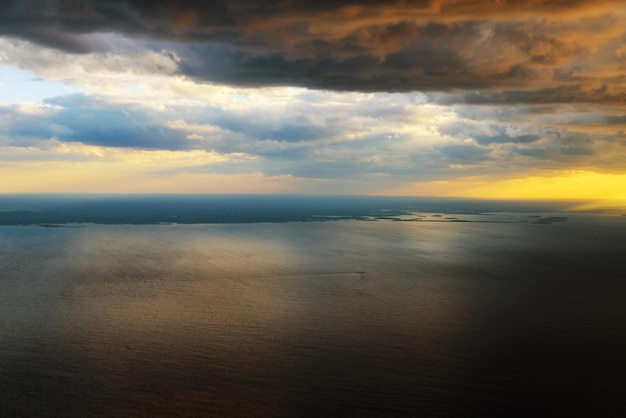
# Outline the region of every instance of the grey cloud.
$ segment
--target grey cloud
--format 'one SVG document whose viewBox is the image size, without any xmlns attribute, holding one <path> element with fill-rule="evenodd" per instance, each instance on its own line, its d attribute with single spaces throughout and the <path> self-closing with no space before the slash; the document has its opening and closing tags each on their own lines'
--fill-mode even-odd
<svg viewBox="0 0 626 418">
<path fill-rule="evenodd" d="M 563 146 L 553 146 L 535 147 L 515 147 L 511 148 L 511 152 L 523 156 L 530 157 L 536 159 L 542 159 L 556 166 L 568 165 L 571 161 L 571 159 L 575 159 L 581 157 L 585 159 L 596 154 L 591 147 L 565 145 Z"/>
<path fill-rule="evenodd" d="M 439 151 L 451 160 L 456 160 L 462 162 L 476 162 L 485 161 L 491 159 L 489 155 L 489 150 L 470 144 L 451 144 L 439 148 Z"/>
<path fill-rule="evenodd" d="M 281 142 L 296 142 L 316 140 L 335 137 L 340 131 L 339 122 L 331 117 L 327 117 L 319 121 L 314 120 L 303 113 L 290 115 L 277 119 L 268 118 L 267 114 L 257 112 L 241 114 L 218 111 L 212 115 L 202 115 L 196 119 L 198 123 L 209 123 L 229 131 L 243 134 L 247 136 L 264 140 L 273 140 Z"/>
<path fill-rule="evenodd" d="M 528 157 L 541 159 L 550 160 L 555 158 L 555 149 L 548 147 L 512 147 L 511 151 L 515 154 Z"/>
<path fill-rule="evenodd" d="M 565 155 L 576 156 L 589 156 L 594 154 L 594 150 L 588 147 L 587 147 L 568 146 L 570 147 L 563 147 L 560 149 L 560 153 Z"/>
<path fill-rule="evenodd" d="M 532 105 L 536 104 L 542 106 L 546 104 L 583 104 L 587 103 L 602 104 L 612 104 L 626 107 L 626 96 L 623 92 L 611 91 L 604 85 L 597 88 L 589 88 L 583 85 L 568 85 L 537 90 L 508 90 L 501 92 L 471 92 L 430 95 L 432 102 L 444 105 L 462 104 L 473 105 Z"/>
<path fill-rule="evenodd" d="M 483 116 L 488 116 L 488 119 L 476 119 L 480 114 L 467 119 L 443 125 L 438 128 L 439 132 L 444 135 L 449 135 L 461 139 L 470 138 L 474 140 L 480 145 L 488 146 L 494 144 L 510 144 L 533 143 L 542 139 L 547 134 L 544 132 L 539 132 L 522 125 L 523 129 L 517 126 L 510 124 L 496 122 L 498 112 L 484 112 Z M 463 112 L 466 117 L 474 112 Z"/>
<path fill-rule="evenodd" d="M 48 104 L 60 106 L 60 108 L 50 109 L 38 115 L 24 114 L 15 109 L 11 110 L 12 117 L 5 129 L 16 145 L 28 145 L 30 140 L 48 139 L 53 137 L 66 142 L 80 142 L 85 144 L 112 147 L 147 149 L 185 149 L 188 143 L 181 132 L 164 127 L 161 122 L 150 117 L 144 112 L 128 107 L 122 108 L 79 95 L 67 97 L 49 100 Z"/>
<path fill-rule="evenodd" d="M 602 121 L 604 124 L 615 125 L 625 125 L 626 123 L 626 115 L 622 115 L 624 116 L 604 116 Z"/>
<path fill-rule="evenodd" d="M 473 137 L 477 142 L 482 145 L 496 144 L 509 143 L 532 143 L 537 141 L 541 139 L 541 135 L 529 134 L 525 135 L 513 136 L 507 134 L 503 132 L 493 136 L 484 136 L 480 135 Z"/>
</svg>

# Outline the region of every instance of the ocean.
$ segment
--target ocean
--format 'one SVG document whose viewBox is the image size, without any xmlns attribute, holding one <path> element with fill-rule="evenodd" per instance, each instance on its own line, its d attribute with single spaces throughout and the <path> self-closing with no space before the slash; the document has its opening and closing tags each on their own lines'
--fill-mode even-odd
<svg viewBox="0 0 626 418">
<path fill-rule="evenodd" d="M 496 202 L 443 199 L 340 198 L 333 197 L 0 196 L 0 417 L 388 417 L 626 417 L 626 216 L 621 213 L 593 213 L 568 210 L 572 203 Z"/>
</svg>

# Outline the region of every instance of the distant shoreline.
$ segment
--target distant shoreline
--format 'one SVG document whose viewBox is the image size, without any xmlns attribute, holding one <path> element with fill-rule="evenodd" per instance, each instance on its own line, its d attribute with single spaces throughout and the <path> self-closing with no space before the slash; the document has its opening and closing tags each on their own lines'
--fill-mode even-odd
<svg viewBox="0 0 626 418">
<path fill-rule="evenodd" d="M 496 201 L 469 199 L 408 197 L 354 196 L 233 195 L 0 195 L 0 225 L 31 225 L 52 228 L 78 224 L 133 225 L 215 224 L 275 223 L 294 222 L 323 222 L 345 220 L 374 221 L 462 223 L 467 222 L 550 224 L 566 222 L 570 213 L 595 213 L 575 209 L 581 202 L 567 201 Z M 614 210 L 596 213 L 621 215 L 625 212 Z"/>
</svg>

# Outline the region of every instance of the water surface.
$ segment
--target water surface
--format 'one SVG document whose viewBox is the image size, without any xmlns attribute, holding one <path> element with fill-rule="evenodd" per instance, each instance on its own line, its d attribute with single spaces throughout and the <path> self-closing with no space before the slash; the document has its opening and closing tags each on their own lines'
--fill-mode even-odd
<svg viewBox="0 0 626 418">
<path fill-rule="evenodd" d="M 626 309 L 626 217 L 567 214 L 566 221 L 551 223 L 515 222 L 511 223 L 356 221 L 191 225 L 82 225 L 78 228 L 45 228 L 37 226 L 0 226 L 0 415 L 70 417 L 155 416 L 425 416 L 429 417 L 530 416 L 620 417 L 626 415 Z"/>
</svg>

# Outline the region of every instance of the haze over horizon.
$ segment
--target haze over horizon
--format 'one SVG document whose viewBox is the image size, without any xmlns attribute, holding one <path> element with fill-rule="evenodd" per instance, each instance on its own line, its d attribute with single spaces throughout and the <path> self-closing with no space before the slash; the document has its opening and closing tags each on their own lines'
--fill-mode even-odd
<svg viewBox="0 0 626 418">
<path fill-rule="evenodd" d="M 480 198 L 625 200 L 626 194 L 626 2 L 614 0 L 555 0 L 517 1 L 496 0 L 288 1 L 45 0 L 8 0 L 0 10 L 0 193 L 132 193 L 339 194 L 476 197 Z"/>
</svg>

